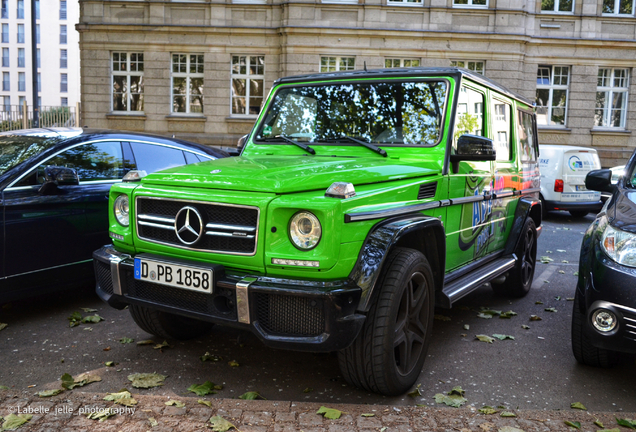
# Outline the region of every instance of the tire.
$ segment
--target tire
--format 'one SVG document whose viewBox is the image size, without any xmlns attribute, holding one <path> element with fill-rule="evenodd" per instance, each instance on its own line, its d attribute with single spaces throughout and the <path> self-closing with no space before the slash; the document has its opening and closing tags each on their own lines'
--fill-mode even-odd
<svg viewBox="0 0 636 432">
<path fill-rule="evenodd" d="M 619 356 L 617 352 L 594 347 L 589 340 L 584 330 L 585 321 L 586 317 L 584 312 L 581 312 L 581 301 L 578 288 L 575 295 L 572 317 L 572 327 L 571 331 L 572 345 L 572 351 L 578 363 L 585 365 L 597 367 L 610 368 L 614 366 L 618 363 Z"/>
<path fill-rule="evenodd" d="M 570 215 L 575 218 L 582 218 L 586 216 L 589 212 L 588 211 L 580 210 L 569 210 Z"/>
<path fill-rule="evenodd" d="M 206 322 L 145 307 L 130 304 L 129 309 L 132 317 L 135 322 L 140 328 L 148 333 L 164 338 L 180 340 L 186 340 L 196 338 L 209 333 L 213 324 Z"/>
<path fill-rule="evenodd" d="M 341 372 L 348 383 L 365 390 L 386 395 L 399 395 L 404 393 L 414 385 L 421 371 L 430 342 L 434 311 L 434 285 L 433 272 L 425 256 L 416 250 L 398 247 L 391 251 L 382 270 L 378 283 L 379 292 L 372 301 L 366 320 L 360 333 L 351 346 L 337 353 Z"/>
<path fill-rule="evenodd" d="M 524 297 L 529 291 L 531 287 L 536 266 L 537 238 L 537 233 L 535 224 L 532 218 L 527 218 L 522 230 L 522 236 L 515 251 L 517 262 L 514 267 L 510 270 L 505 281 L 501 284 L 491 283 L 491 285 L 496 294 L 504 296 L 517 298 Z"/>
</svg>

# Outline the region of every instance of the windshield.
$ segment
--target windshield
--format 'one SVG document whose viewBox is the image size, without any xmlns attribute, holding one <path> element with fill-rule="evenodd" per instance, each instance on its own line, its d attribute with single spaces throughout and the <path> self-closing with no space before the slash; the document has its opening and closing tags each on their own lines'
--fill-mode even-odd
<svg viewBox="0 0 636 432">
<path fill-rule="evenodd" d="M 23 135 L 10 135 L 0 137 L 0 176 L 17 165 L 40 153 L 61 141 L 60 136 L 52 137 L 33 136 Z"/>
<path fill-rule="evenodd" d="M 354 137 L 369 143 L 385 144 L 433 145 L 440 141 L 446 101 L 447 85 L 446 81 L 419 81 L 417 82 L 373 82 L 326 84 L 283 88 L 276 93 L 264 119 L 259 128 L 255 140 L 262 140 L 282 136 L 303 142 L 322 142 L 339 139 L 345 136 Z"/>
</svg>

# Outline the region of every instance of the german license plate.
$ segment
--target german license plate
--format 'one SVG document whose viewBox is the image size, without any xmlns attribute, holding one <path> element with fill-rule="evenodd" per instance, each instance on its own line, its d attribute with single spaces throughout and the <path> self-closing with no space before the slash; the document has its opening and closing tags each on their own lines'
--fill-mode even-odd
<svg viewBox="0 0 636 432">
<path fill-rule="evenodd" d="M 181 265 L 158 261 L 135 258 L 134 263 L 134 278 L 138 280 L 179 288 L 187 289 L 207 293 L 213 293 L 213 272 L 211 269 Z"/>
<path fill-rule="evenodd" d="M 587 189 L 585 185 L 576 185 L 576 191 L 587 191 Z"/>
</svg>

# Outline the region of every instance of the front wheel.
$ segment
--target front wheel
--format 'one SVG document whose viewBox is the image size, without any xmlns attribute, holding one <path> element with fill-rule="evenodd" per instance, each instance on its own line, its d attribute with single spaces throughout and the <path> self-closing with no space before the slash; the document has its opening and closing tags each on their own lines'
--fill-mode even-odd
<svg viewBox="0 0 636 432">
<path fill-rule="evenodd" d="M 517 261 L 514 267 L 510 270 L 508 275 L 504 282 L 500 284 L 491 282 L 491 285 L 496 294 L 512 297 L 523 297 L 528 293 L 532 285 L 536 264 L 537 242 L 537 233 L 535 224 L 533 219 L 528 218 L 525 223 L 522 230 L 522 236 L 515 251 Z"/>
<path fill-rule="evenodd" d="M 414 385 L 422 369 L 430 341 L 434 311 L 434 285 L 433 272 L 425 256 L 416 250 L 405 248 L 395 248 L 388 257 L 378 281 L 379 293 L 372 302 L 366 320 L 360 333 L 352 345 L 338 353 L 340 368 L 343 375 L 350 384 L 370 391 L 386 395 L 401 395 Z"/>
<path fill-rule="evenodd" d="M 187 340 L 208 334 L 214 324 L 206 322 L 145 307 L 130 304 L 129 309 L 132 317 L 135 322 L 140 328 L 148 333 L 164 338 L 180 340 Z"/>
</svg>

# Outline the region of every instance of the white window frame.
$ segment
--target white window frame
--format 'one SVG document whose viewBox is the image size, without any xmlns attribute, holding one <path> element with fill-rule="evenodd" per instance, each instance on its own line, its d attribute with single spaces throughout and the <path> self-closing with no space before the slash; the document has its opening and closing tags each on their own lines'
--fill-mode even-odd
<svg viewBox="0 0 636 432">
<path fill-rule="evenodd" d="M 387 6 L 396 6 L 419 7 L 423 6 L 423 0 L 387 0 Z"/>
<path fill-rule="evenodd" d="M 481 75 L 485 75 L 485 68 L 486 60 L 478 60 L 470 59 L 466 60 L 462 59 L 455 59 L 450 61 L 450 67 L 460 67 L 465 68 Z M 477 64 L 481 64 L 482 66 L 481 68 L 482 72 L 477 71 Z M 474 63 L 474 68 L 470 68 L 470 63 Z"/>
<path fill-rule="evenodd" d="M 358 4 L 358 0 L 322 0 L 321 3 L 326 4 Z"/>
<path fill-rule="evenodd" d="M 267 0 L 232 0 L 232 3 L 235 4 L 267 4 Z"/>
<path fill-rule="evenodd" d="M 319 70 L 321 72 L 331 72 L 344 71 L 355 70 L 355 64 L 356 56 L 334 56 L 324 55 L 320 57 Z M 335 59 L 335 70 L 329 70 L 329 64 L 327 64 L 327 70 L 323 70 L 322 65 L 323 67 L 323 59 Z M 343 59 L 353 59 L 353 65 L 352 69 L 346 68 L 341 70 L 340 64 Z"/>
<path fill-rule="evenodd" d="M 110 56 L 111 62 L 111 72 L 110 79 L 111 77 L 110 94 L 111 112 L 124 113 L 143 113 L 145 110 L 132 110 L 131 76 L 135 76 L 144 77 L 144 70 L 139 71 L 137 66 L 137 71 L 131 71 L 131 60 L 132 54 L 136 54 L 138 59 L 141 54 L 141 59 L 134 62 L 138 65 L 139 63 L 144 64 L 143 52 L 131 52 L 113 51 Z M 126 110 L 115 110 L 114 103 L 114 77 L 117 76 L 126 76 L 126 91 L 125 93 L 127 100 Z M 121 70 L 115 71 L 115 54 L 119 54 L 120 58 L 122 54 L 126 54 L 126 71 Z M 143 88 L 139 94 L 143 97 L 144 93 Z M 121 63 L 121 59 L 117 62 Z"/>
<path fill-rule="evenodd" d="M 614 3 L 613 12 L 605 12 L 603 11 L 604 7 L 604 0 L 601 4 L 601 9 L 603 17 L 604 16 L 622 16 L 626 17 L 629 16 L 634 16 L 634 0 L 631 0 L 632 4 L 632 13 L 630 14 L 619 13 L 621 0 L 614 0 Z"/>
<path fill-rule="evenodd" d="M 539 115 L 537 115 L 537 128 L 566 128 L 568 121 L 569 89 L 569 85 L 571 81 L 571 67 L 566 65 L 539 65 L 537 72 L 537 80 L 542 70 L 548 69 L 549 84 L 540 84 L 537 82 L 536 89 L 549 90 L 549 97 L 547 103 L 547 115 L 546 113 L 547 124 L 539 123 Z M 563 125 L 554 124 L 550 124 L 552 118 L 553 100 L 553 94 L 554 90 L 566 90 L 566 95 L 564 117 L 564 121 Z M 554 84 L 555 76 L 555 68 L 567 68 L 567 84 Z M 559 74 L 559 78 L 563 76 L 563 74 Z M 536 98 L 536 91 L 535 93 L 535 100 Z"/>
<path fill-rule="evenodd" d="M 386 59 L 385 57 L 385 68 L 392 68 L 413 67 L 420 67 L 421 65 L 421 59 L 417 58 L 391 58 L 387 57 Z M 395 63 L 397 60 L 400 64 L 396 66 L 393 65 L 387 66 L 387 62 Z M 411 62 L 411 65 L 405 66 L 406 61 L 407 62 Z M 412 65 L 413 61 L 419 63 L 415 66 Z"/>
<path fill-rule="evenodd" d="M 602 70 L 610 70 L 609 81 L 610 86 L 599 85 L 597 77 L 597 93 L 602 92 L 607 92 L 608 96 L 606 100 L 606 105 L 603 109 L 602 125 L 596 125 L 596 110 L 598 109 L 595 105 L 595 129 L 610 129 L 614 130 L 619 129 L 625 129 L 626 125 L 626 120 L 628 108 L 629 87 L 630 83 L 630 76 L 628 68 L 611 68 L 599 67 L 599 75 Z M 624 93 L 623 104 L 621 108 L 621 115 L 620 126 L 609 126 L 612 112 L 612 104 L 613 96 L 617 93 Z M 625 71 L 624 81 L 625 80 L 624 86 L 621 87 L 615 86 L 615 78 L 616 71 Z"/>
<path fill-rule="evenodd" d="M 556 14 L 571 15 L 574 13 L 574 9 L 576 5 L 576 0 L 572 0 L 572 10 L 568 11 L 560 11 L 559 8 L 560 4 L 562 0 L 554 0 L 554 5 L 553 9 L 546 9 L 544 10 L 541 5 L 541 13 L 546 14 Z"/>
<path fill-rule="evenodd" d="M 468 4 L 458 4 L 457 5 L 456 0 L 453 0 L 453 4 L 452 7 L 455 8 L 460 8 L 481 9 L 488 9 L 489 7 L 489 0 L 486 0 L 486 4 L 485 5 L 477 4 L 473 4 L 473 1 L 476 1 L 474 0 L 467 0 Z"/>
<path fill-rule="evenodd" d="M 249 112 L 251 93 L 251 86 L 250 82 L 253 80 L 258 80 L 262 81 L 263 91 L 263 95 L 259 97 L 262 99 L 261 106 L 266 96 L 264 91 L 265 77 L 265 55 L 261 54 L 234 54 L 231 56 L 230 67 L 230 89 L 231 93 L 230 104 L 230 113 L 231 117 L 254 118 L 259 114 L 250 114 Z M 235 96 L 233 82 L 234 79 L 245 79 L 245 113 L 233 113 L 234 99 L 236 97 L 244 97 L 242 96 Z M 259 58 L 263 58 L 263 74 L 252 74 L 250 66 L 252 58 Z M 244 74 L 234 72 L 234 59 L 238 57 L 240 62 L 240 57 L 245 57 L 246 73 Z"/>
<path fill-rule="evenodd" d="M 171 58 L 170 62 L 171 66 L 170 93 L 170 112 L 174 115 L 193 115 L 200 116 L 204 114 L 203 95 L 201 95 L 202 101 L 201 112 L 191 112 L 190 99 L 192 95 L 190 92 L 190 83 L 192 78 L 199 78 L 203 79 L 203 85 L 205 85 L 205 77 L 204 79 L 205 65 L 203 68 L 203 72 L 190 72 L 191 60 L 191 56 L 204 56 L 202 52 L 196 53 L 173 52 L 175 53 L 171 53 Z M 184 96 L 186 99 L 186 111 L 182 112 L 174 111 L 174 78 L 186 78 L 186 93 Z M 186 58 L 186 72 L 174 72 L 173 65 L 175 55 L 179 56 L 184 55 Z M 206 59 L 203 59 L 203 66 Z"/>
</svg>

